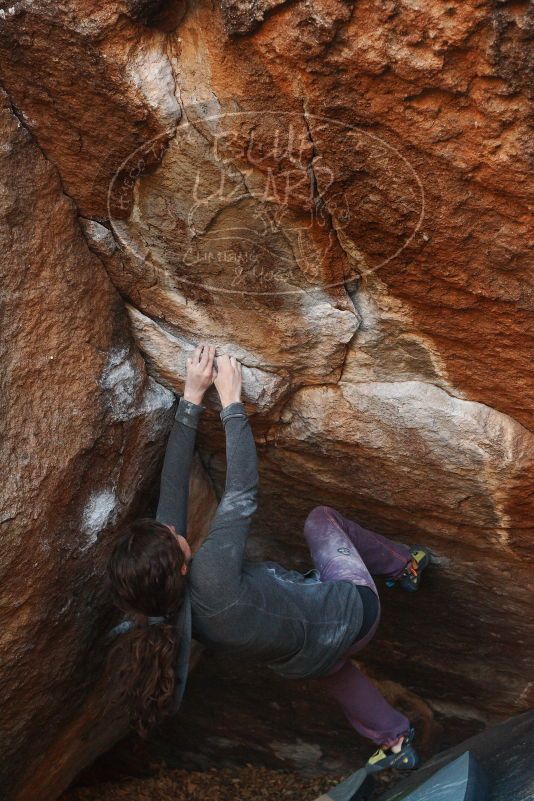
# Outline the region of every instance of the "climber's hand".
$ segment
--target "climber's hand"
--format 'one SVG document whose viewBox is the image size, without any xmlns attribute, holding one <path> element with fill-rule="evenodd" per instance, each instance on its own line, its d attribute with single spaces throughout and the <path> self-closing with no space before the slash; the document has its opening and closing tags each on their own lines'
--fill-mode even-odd
<svg viewBox="0 0 534 801">
<path fill-rule="evenodd" d="M 192 356 L 187 359 L 187 374 L 183 398 L 197 404 L 201 404 L 205 392 L 213 382 L 216 374 L 214 366 L 215 348 L 204 344 L 196 347 Z"/>
<path fill-rule="evenodd" d="M 222 407 L 224 408 L 232 403 L 241 401 L 242 375 L 241 364 L 237 361 L 235 357 L 225 354 L 217 357 L 217 373 L 214 382 L 221 400 Z"/>
</svg>

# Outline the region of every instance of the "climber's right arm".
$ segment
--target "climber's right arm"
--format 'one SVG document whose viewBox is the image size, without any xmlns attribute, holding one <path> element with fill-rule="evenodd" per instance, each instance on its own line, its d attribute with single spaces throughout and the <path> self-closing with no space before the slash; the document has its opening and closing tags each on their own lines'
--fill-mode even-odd
<svg viewBox="0 0 534 801">
<path fill-rule="evenodd" d="M 174 526 L 177 533 L 187 538 L 187 513 L 190 475 L 194 453 L 197 426 L 205 407 L 187 400 L 185 396 L 180 398 L 166 448 L 164 462 L 160 482 L 160 491 L 156 519 L 161 523 Z"/>
<path fill-rule="evenodd" d="M 187 376 L 183 395 L 180 399 L 167 445 L 160 485 L 160 493 L 156 518 L 159 522 L 174 526 L 178 534 L 187 537 L 187 510 L 190 473 L 193 459 L 197 426 L 205 407 L 201 403 L 205 392 L 214 379 L 214 371 L 213 367 L 215 348 L 206 346 L 197 346 L 192 356 L 187 361 Z"/>
</svg>

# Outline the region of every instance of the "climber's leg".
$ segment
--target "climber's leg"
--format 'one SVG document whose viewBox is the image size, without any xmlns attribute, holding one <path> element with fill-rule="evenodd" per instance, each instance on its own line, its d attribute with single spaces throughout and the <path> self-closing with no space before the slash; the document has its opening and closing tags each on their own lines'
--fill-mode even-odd
<svg viewBox="0 0 534 801">
<path fill-rule="evenodd" d="M 314 564 L 319 572 L 322 581 L 348 580 L 358 585 L 363 608 L 363 618 L 358 641 L 352 645 L 352 649 L 361 650 L 373 636 L 378 626 L 380 615 L 380 607 L 378 591 L 371 575 L 357 548 L 332 514 L 333 510 L 324 506 L 315 508 L 307 517 L 304 528 L 304 535 L 307 541 Z"/>
<path fill-rule="evenodd" d="M 330 695 L 338 701 L 351 725 L 362 735 L 385 748 L 389 747 L 410 730 L 410 724 L 408 719 L 389 704 L 374 685 L 348 658 L 339 669 L 329 675 L 318 679 Z"/>
<path fill-rule="evenodd" d="M 327 568 L 327 563 L 334 558 L 338 561 L 344 552 L 343 548 L 355 551 L 369 573 L 394 577 L 399 576 L 411 561 L 411 553 L 408 547 L 392 541 L 381 535 L 366 529 L 345 517 L 332 507 L 318 506 L 311 511 L 305 523 L 304 533 L 316 564 L 322 575 L 322 570 Z M 317 565 L 316 558 L 322 566 Z M 361 583 L 370 584 L 366 581 Z"/>
<path fill-rule="evenodd" d="M 304 533 L 315 565 L 322 581 L 333 580 L 349 580 L 358 585 L 364 609 L 363 624 L 358 638 L 340 661 L 333 668 L 329 675 L 318 679 L 341 705 L 348 719 L 359 733 L 386 748 L 408 734 L 410 727 L 408 719 L 389 705 L 369 679 L 362 674 L 350 660 L 350 655 L 357 653 L 371 640 L 378 626 L 380 615 L 380 604 L 377 590 L 371 575 L 353 539 L 349 534 L 345 519 L 331 508 L 318 506 L 309 514 L 304 527 Z M 384 559 L 390 559 L 385 569 L 395 568 L 396 573 L 409 561 L 409 549 L 396 552 L 394 560 L 380 540 L 378 545 L 372 540 L 373 534 L 362 529 L 361 539 L 373 566 L 384 567 Z M 387 555 L 381 558 L 383 550 Z"/>
</svg>

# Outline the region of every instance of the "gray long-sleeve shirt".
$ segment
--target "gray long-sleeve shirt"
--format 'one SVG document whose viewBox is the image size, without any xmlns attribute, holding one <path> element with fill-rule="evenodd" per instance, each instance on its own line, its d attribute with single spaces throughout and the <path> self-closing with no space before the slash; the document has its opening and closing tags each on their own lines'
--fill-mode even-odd
<svg viewBox="0 0 534 801">
<path fill-rule="evenodd" d="M 206 539 L 192 560 L 186 609 L 190 606 L 193 637 L 211 648 L 263 663 L 284 677 L 300 678 L 324 675 L 356 638 L 362 624 L 363 608 L 356 586 L 348 581 L 321 581 L 284 568 L 275 562 L 250 562 L 243 557 L 252 517 L 257 507 L 258 472 L 255 444 L 243 403 L 232 403 L 220 413 L 226 436 L 227 471 L 225 489 Z M 178 532 L 185 533 L 187 489 L 194 444 L 195 429 L 204 407 L 189 403 L 181 398 L 165 458 L 157 520 L 175 525 Z M 188 624 L 182 620 L 182 645 L 179 670 L 183 684 L 189 648 L 186 642 Z"/>
</svg>

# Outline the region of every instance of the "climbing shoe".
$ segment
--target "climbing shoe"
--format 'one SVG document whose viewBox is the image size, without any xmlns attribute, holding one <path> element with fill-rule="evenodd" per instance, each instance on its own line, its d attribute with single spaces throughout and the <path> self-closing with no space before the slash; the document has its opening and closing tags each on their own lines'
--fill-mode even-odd
<svg viewBox="0 0 534 801">
<path fill-rule="evenodd" d="M 423 571 L 430 563 L 430 551 L 423 546 L 413 546 L 410 550 L 410 561 L 399 575 L 394 578 L 390 578 L 386 580 L 386 586 L 390 588 L 398 584 L 405 590 L 411 592 L 416 591 L 419 587 L 421 576 Z"/>
<path fill-rule="evenodd" d="M 380 748 L 370 757 L 366 764 L 367 773 L 372 774 L 390 768 L 395 768 L 399 770 L 413 770 L 417 768 L 420 761 L 419 757 L 412 744 L 415 732 L 414 728 L 410 728 L 408 733 L 405 737 L 400 752 L 394 753 L 389 749 Z"/>
</svg>

